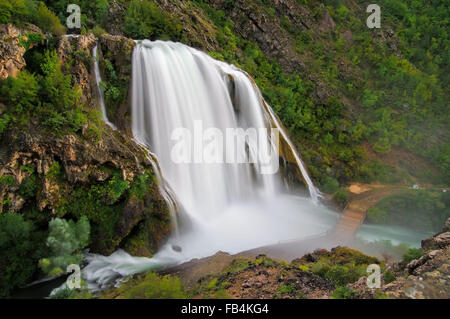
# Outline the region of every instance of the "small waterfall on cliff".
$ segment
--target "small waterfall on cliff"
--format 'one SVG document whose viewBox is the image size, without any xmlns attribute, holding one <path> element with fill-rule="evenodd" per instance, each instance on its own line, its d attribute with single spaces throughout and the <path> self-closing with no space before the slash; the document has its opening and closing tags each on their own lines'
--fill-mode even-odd
<svg viewBox="0 0 450 319">
<path fill-rule="evenodd" d="M 116 129 L 115 125 L 108 120 L 104 99 L 104 95 L 103 90 L 101 85 L 102 81 L 101 74 L 99 66 L 98 57 L 98 44 L 96 43 L 92 50 L 92 55 L 94 59 L 94 73 L 96 81 L 97 87 L 98 100 L 100 105 L 103 121 L 112 128 Z"/>
<path fill-rule="evenodd" d="M 101 286 L 125 275 L 207 256 L 220 250 L 232 253 L 322 233 L 334 226 L 337 215 L 317 203 L 320 193 L 314 186 L 300 158 L 275 114 L 265 102 L 258 88 L 247 74 L 234 66 L 215 60 L 202 52 L 179 43 L 143 40 L 137 42 L 132 59 L 132 130 L 135 140 L 152 151 L 158 159 L 164 181 L 170 187 L 177 202 L 180 225 L 177 234 L 172 235 L 152 259 L 132 257 L 120 250 L 108 257 L 93 255 L 87 255 L 88 264 L 83 271 L 85 279 L 91 283 L 95 282 Z M 177 139 L 184 138 L 192 133 L 194 150 L 196 146 L 195 133 L 206 132 L 199 141 L 209 143 L 214 136 L 231 128 L 245 130 L 251 128 L 261 129 L 262 134 L 257 141 L 251 136 L 246 139 L 246 148 L 242 150 L 229 149 L 228 145 L 220 144 L 225 153 L 241 152 L 237 157 L 253 159 L 250 163 L 230 162 L 202 162 L 202 156 L 207 156 L 207 150 L 198 157 L 198 152 L 194 151 L 190 161 L 176 161 Z M 263 161 L 263 153 L 279 150 L 277 140 L 270 132 L 270 128 L 278 129 L 280 140 L 297 166 L 310 194 L 309 198 L 289 194 L 283 186 L 281 174 L 275 170 L 266 174 L 263 169 L 277 167 L 279 158 Z M 176 245 L 182 249 L 173 249 Z"/>
</svg>

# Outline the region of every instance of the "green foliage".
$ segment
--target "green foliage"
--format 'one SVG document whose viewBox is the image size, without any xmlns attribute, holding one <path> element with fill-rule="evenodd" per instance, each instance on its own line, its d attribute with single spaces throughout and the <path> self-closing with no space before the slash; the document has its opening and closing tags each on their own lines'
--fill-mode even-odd
<svg viewBox="0 0 450 319">
<path fill-rule="evenodd" d="M 100 198 L 104 198 L 105 202 L 112 204 L 116 203 L 119 199 L 129 187 L 129 181 L 123 180 L 120 174 L 114 174 L 112 178 L 102 187 L 98 189 L 98 193 Z"/>
<path fill-rule="evenodd" d="M 368 221 L 372 223 L 377 223 L 395 225 L 399 225 L 416 229 L 420 231 L 439 231 L 446 219 L 450 217 L 450 194 L 441 192 L 431 192 L 423 190 L 412 190 L 392 195 L 383 199 L 374 207 L 368 210 Z"/>
<path fill-rule="evenodd" d="M 155 3 L 146 1 L 132 0 L 128 5 L 124 21 L 123 30 L 127 36 L 137 39 L 149 39 L 153 40 L 157 39 L 168 40 L 180 40 L 182 28 L 180 22 L 165 12 L 161 11 Z"/>
<path fill-rule="evenodd" d="M 0 178 L 0 186 L 8 187 L 15 186 L 16 184 L 16 182 L 13 176 L 9 175 L 1 175 Z"/>
<path fill-rule="evenodd" d="M 38 178 L 36 174 L 31 174 L 31 175 L 24 179 L 21 184 L 19 189 L 19 193 L 25 200 L 28 199 L 35 197 L 36 193 L 39 188 L 38 183 Z"/>
<path fill-rule="evenodd" d="M 49 32 L 56 35 L 60 35 L 65 34 L 66 31 L 64 26 L 60 22 L 59 18 L 49 9 L 47 7 L 44 2 L 40 2 L 38 8 L 34 17 L 34 22 L 45 32 Z"/>
<path fill-rule="evenodd" d="M 233 259 L 233 260 L 230 264 L 224 271 L 225 273 L 234 274 L 239 273 L 247 269 L 254 267 L 254 263 L 251 261 L 247 259 L 241 258 L 235 258 L 237 259 Z"/>
<path fill-rule="evenodd" d="M 24 0 L 0 0 L 0 23 L 9 23 L 13 22 L 14 23 L 19 24 L 23 23 L 23 19 L 27 17 L 28 13 L 28 9 L 26 5 Z"/>
<path fill-rule="evenodd" d="M 344 265 L 331 265 L 327 262 L 319 261 L 311 267 L 311 271 L 316 274 L 322 277 L 329 279 L 339 286 L 344 285 L 355 282 L 362 276 L 366 274 L 366 267 L 358 266 L 354 264 L 349 263 Z"/>
<path fill-rule="evenodd" d="M 33 225 L 29 221 L 25 221 L 23 217 L 16 213 L 1 213 L 0 218 L 0 297 L 7 297 L 12 289 L 28 282 L 36 271 L 36 264 L 43 251 L 41 234 L 34 231 Z"/>
<path fill-rule="evenodd" d="M 179 278 L 172 276 L 161 276 L 152 272 L 148 272 L 142 281 L 138 282 L 132 281 L 123 284 L 119 289 L 120 296 L 129 299 L 145 298 L 146 299 L 182 299 L 186 298 L 184 290 Z"/>
<path fill-rule="evenodd" d="M 387 220 L 387 213 L 378 207 L 372 207 L 368 209 L 367 214 L 367 221 L 370 223 L 385 224 Z"/>
<path fill-rule="evenodd" d="M 109 118 L 114 118 L 117 109 L 127 96 L 129 81 L 125 79 L 120 78 L 116 71 L 115 67 L 111 61 L 107 57 L 101 61 L 101 65 L 105 71 L 105 81 L 101 82 L 100 84 L 104 93 L 105 103 L 107 107 L 106 111 Z"/>
<path fill-rule="evenodd" d="M 38 94 L 39 86 L 35 76 L 23 70 L 16 78 L 9 77 L 3 81 L 0 91 L 7 102 L 10 109 L 12 109 L 11 113 L 11 117 L 14 122 L 19 114 L 24 114 L 24 117 L 32 114 L 39 102 Z"/>
<path fill-rule="evenodd" d="M 352 290 L 344 286 L 342 286 L 335 289 L 331 297 L 334 299 L 356 299 L 358 296 L 359 295 L 359 291 L 355 290 Z"/>
<path fill-rule="evenodd" d="M 95 37 L 97 37 L 101 36 L 101 35 L 106 33 L 106 32 L 103 28 L 99 26 L 95 26 L 92 30 L 92 34 L 93 33 Z"/>
<path fill-rule="evenodd" d="M 26 36 L 26 41 L 25 41 L 21 38 L 19 39 L 21 44 L 22 44 L 25 49 L 28 50 L 32 45 L 37 44 L 43 41 L 44 37 L 40 34 L 32 33 L 27 33 Z"/>
<path fill-rule="evenodd" d="M 3 81 L 0 88 L 0 92 L 7 105 L 7 112 L 2 117 L 2 121 L 4 128 L 0 132 L 13 125 L 26 126 L 32 121 L 37 121 L 48 130 L 57 133 L 62 133 L 75 132 L 88 122 L 88 117 L 83 110 L 79 102 L 81 94 L 79 89 L 71 85 L 71 75 L 66 75 L 62 72 L 60 62 L 55 51 L 45 51 L 44 55 L 39 55 L 39 68 L 40 74 L 32 74 L 25 70 L 19 73 L 18 78 L 8 78 Z M 34 63 L 38 62 L 34 59 Z"/>
<path fill-rule="evenodd" d="M 340 188 L 339 190 L 335 192 L 333 196 L 333 200 L 337 203 L 342 206 L 344 206 L 348 203 L 349 197 L 347 190 L 343 189 L 345 188 Z"/>
<path fill-rule="evenodd" d="M 371 160 L 371 161 L 360 166 L 357 172 L 355 179 L 361 182 L 368 183 L 377 181 L 386 184 L 391 184 L 412 183 L 412 181 L 407 172 L 400 170 L 395 167 L 385 164 L 377 160 Z"/>
<path fill-rule="evenodd" d="M 358 251 L 349 248 L 341 247 L 337 247 L 328 252 L 317 252 L 316 254 L 319 258 L 319 260 L 315 262 L 308 262 L 302 259 L 298 266 L 306 267 L 312 272 L 321 277 L 329 279 L 338 287 L 343 286 L 356 281 L 362 276 L 366 275 L 366 269 L 369 264 L 375 263 L 379 264 L 379 262 L 376 258 L 365 255 Z"/>
<path fill-rule="evenodd" d="M 422 251 L 420 249 L 414 248 L 409 248 L 405 254 L 404 254 L 402 259 L 403 259 L 404 262 L 408 263 L 415 259 L 419 259 L 422 255 Z"/>
<path fill-rule="evenodd" d="M 336 192 L 339 188 L 339 183 L 337 180 L 330 176 L 325 176 L 322 180 L 322 187 L 323 191 L 329 194 L 332 194 Z"/>
<path fill-rule="evenodd" d="M 394 273 L 393 273 L 389 270 L 388 270 L 383 273 L 383 279 L 385 284 L 388 284 L 396 280 L 396 277 Z"/>
<path fill-rule="evenodd" d="M 277 290 L 280 294 L 290 294 L 295 291 L 296 287 L 295 283 L 285 284 L 287 283 L 284 283 L 280 284 Z"/>
<path fill-rule="evenodd" d="M 83 256 L 80 254 L 80 250 L 88 245 L 89 242 L 90 228 L 89 220 L 84 216 L 79 219 L 77 223 L 58 218 L 52 219 L 49 223 L 49 233 L 46 244 L 50 252 L 50 256 L 39 261 L 39 267 L 47 274 L 51 276 L 58 276 L 64 273 L 66 268 L 70 264 L 79 264 L 82 260 Z"/>
</svg>

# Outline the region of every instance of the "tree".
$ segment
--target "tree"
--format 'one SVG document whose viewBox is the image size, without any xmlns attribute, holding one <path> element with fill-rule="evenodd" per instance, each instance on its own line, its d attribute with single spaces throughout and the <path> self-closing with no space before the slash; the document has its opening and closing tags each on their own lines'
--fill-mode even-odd
<svg viewBox="0 0 450 319">
<path fill-rule="evenodd" d="M 42 252 L 43 247 L 41 244 L 40 234 L 34 231 L 33 225 L 29 222 L 24 220 L 23 216 L 17 213 L 4 213 L 0 215 L 0 297 L 7 297 L 12 289 L 19 285 L 25 284 L 32 276 L 37 268 L 36 263 Z"/>
<path fill-rule="evenodd" d="M 87 246 L 89 242 L 90 226 L 88 219 L 84 216 L 82 216 L 77 223 L 58 218 L 52 219 L 49 223 L 49 234 L 46 241 L 46 244 L 50 252 L 50 257 L 44 258 L 39 261 L 39 267 L 46 273 L 51 276 L 58 276 L 65 272 L 66 267 L 70 264 L 78 264 L 82 261 L 83 257 L 80 250 Z"/>
</svg>

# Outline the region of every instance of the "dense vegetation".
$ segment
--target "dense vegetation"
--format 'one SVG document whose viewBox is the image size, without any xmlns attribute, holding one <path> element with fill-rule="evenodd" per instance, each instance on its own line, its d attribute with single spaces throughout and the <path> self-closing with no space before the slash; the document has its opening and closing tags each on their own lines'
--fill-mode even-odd
<svg viewBox="0 0 450 319">
<path fill-rule="evenodd" d="M 374 207 L 369 209 L 367 215 L 367 221 L 371 223 L 394 225 L 399 225 L 413 228 L 422 231 L 439 231 L 447 218 L 450 218 L 450 194 L 447 192 L 430 192 L 423 190 L 412 190 L 399 194 L 394 194 L 383 199 Z"/>
</svg>

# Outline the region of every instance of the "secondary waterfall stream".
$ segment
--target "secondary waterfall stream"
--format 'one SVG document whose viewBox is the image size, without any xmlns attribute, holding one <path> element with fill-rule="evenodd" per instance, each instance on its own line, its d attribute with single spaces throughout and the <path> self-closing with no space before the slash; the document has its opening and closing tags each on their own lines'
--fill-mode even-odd
<svg viewBox="0 0 450 319">
<path fill-rule="evenodd" d="M 156 154 L 164 181 L 170 187 L 178 205 L 176 216 L 179 227 L 168 239 L 166 244 L 151 258 L 132 257 L 120 249 L 109 257 L 89 254 L 85 257 L 89 263 L 83 270 L 83 276 L 92 285 L 104 286 L 121 277 L 146 270 L 175 264 L 195 258 L 206 257 L 220 250 L 233 253 L 279 242 L 323 233 L 334 225 L 337 215 L 318 203 L 319 192 L 314 186 L 300 158 L 271 108 L 265 102 L 258 88 L 247 74 L 234 66 L 215 60 L 203 52 L 179 43 L 143 40 L 137 42 L 132 58 L 132 130 L 135 140 Z M 201 141 L 208 143 L 214 132 L 223 132 L 224 137 L 227 129 L 263 129 L 264 135 L 257 142 L 250 136 L 247 141 L 246 148 L 236 155 L 253 159 L 251 163 L 228 162 L 224 163 L 206 163 L 197 160 L 180 162 L 174 161 L 174 133 L 181 128 L 186 132 L 194 135 L 200 124 L 205 131 L 212 128 Z M 277 151 L 278 145 L 270 132 L 270 128 L 278 128 L 281 142 L 287 146 L 309 191 L 310 198 L 290 194 L 283 185 L 283 176 L 275 170 L 272 174 L 260 174 L 266 163 L 261 160 L 261 146 L 264 151 Z M 234 151 L 221 144 L 226 153 Z"/>
</svg>

